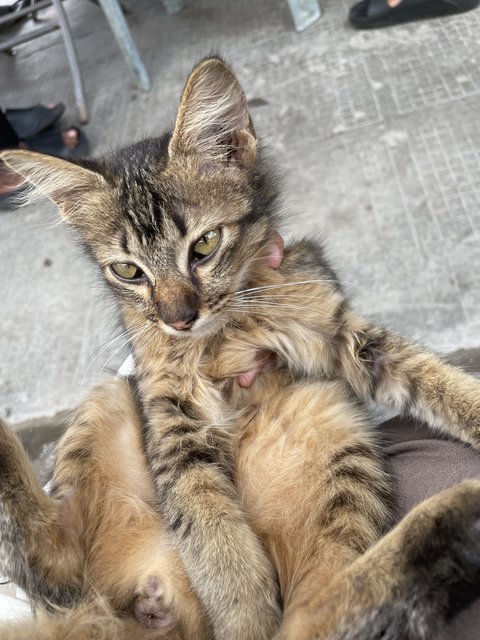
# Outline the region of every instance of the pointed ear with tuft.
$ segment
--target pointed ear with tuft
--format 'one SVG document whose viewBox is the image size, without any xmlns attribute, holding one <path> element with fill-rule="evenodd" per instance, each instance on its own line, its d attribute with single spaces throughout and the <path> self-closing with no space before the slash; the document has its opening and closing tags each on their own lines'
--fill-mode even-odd
<svg viewBox="0 0 480 640">
<path fill-rule="evenodd" d="M 47 196 L 56 203 L 59 208 L 60 212 L 67 222 L 75 223 L 76 213 L 85 195 L 106 187 L 106 181 L 100 174 L 69 161 L 51 156 L 26 150 L 6 150 L 0 153 L 0 159 L 4 161 L 6 165 L 24 178 L 27 189 L 26 201 L 36 198 L 36 194 Z"/>
<path fill-rule="evenodd" d="M 241 168 L 248 169 L 255 163 L 257 141 L 255 131 L 247 107 L 247 101 L 243 90 L 236 77 L 227 65 L 220 58 L 211 58 L 203 61 L 195 67 L 189 77 L 183 92 L 173 134 L 169 146 L 169 157 L 173 158 L 176 154 L 185 154 L 196 153 L 205 159 L 206 167 L 210 161 L 234 164 Z"/>
</svg>

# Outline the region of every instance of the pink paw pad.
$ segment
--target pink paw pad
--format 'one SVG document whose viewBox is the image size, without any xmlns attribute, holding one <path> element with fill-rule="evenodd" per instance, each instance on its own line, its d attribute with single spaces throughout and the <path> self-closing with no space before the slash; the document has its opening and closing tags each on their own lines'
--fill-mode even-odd
<svg viewBox="0 0 480 640">
<path fill-rule="evenodd" d="M 150 629 L 170 628 L 173 623 L 173 617 L 169 609 L 164 602 L 164 592 L 161 579 L 157 576 L 153 575 L 148 578 L 144 587 L 135 600 L 134 611 L 135 616 L 142 625 Z"/>
</svg>

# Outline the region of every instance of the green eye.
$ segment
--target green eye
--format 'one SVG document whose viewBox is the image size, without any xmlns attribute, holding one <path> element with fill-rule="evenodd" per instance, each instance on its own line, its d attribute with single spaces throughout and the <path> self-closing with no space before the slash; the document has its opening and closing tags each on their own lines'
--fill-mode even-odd
<svg viewBox="0 0 480 640">
<path fill-rule="evenodd" d="M 211 255 L 215 250 L 219 243 L 221 236 L 221 232 L 220 228 L 216 228 L 207 232 L 194 244 L 193 249 L 193 255 L 195 260 L 199 261 Z"/>
<path fill-rule="evenodd" d="M 113 263 L 110 267 L 114 274 L 122 280 L 135 281 L 144 280 L 145 276 L 143 272 L 135 265 L 128 263 Z"/>
</svg>

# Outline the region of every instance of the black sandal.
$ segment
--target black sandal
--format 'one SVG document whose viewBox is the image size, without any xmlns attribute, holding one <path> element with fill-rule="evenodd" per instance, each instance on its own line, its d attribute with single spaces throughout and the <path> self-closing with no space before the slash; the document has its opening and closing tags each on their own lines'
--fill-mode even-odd
<svg viewBox="0 0 480 640">
<path fill-rule="evenodd" d="M 466 12 L 479 6 L 480 0 L 404 0 L 396 7 L 390 7 L 386 0 L 364 0 L 350 8 L 349 21 L 355 28 L 364 29 L 384 27 L 419 20 L 432 18 Z"/>
<path fill-rule="evenodd" d="M 25 139 L 26 146 L 23 148 L 59 157 L 68 158 L 79 157 L 87 155 L 89 150 L 89 145 L 88 140 L 83 132 L 76 127 L 68 127 L 63 131 L 75 130 L 78 137 L 78 144 L 73 148 L 68 147 L 63 140 L 61 130 L 56 128 L 49 130 L 43 131 L 36 135 Z"/>
<path fill-rule="evenodd" d="M 65 110 L 65 105 L 61 102 L 51 108 L 38 104 L 29 108 L 15 109 L 5 109 L 5 115 L 11 126 L 19 138 L 24 139 L 38 134 L 42 131 L 55 124 L 63 114 Z"/>
</svg>

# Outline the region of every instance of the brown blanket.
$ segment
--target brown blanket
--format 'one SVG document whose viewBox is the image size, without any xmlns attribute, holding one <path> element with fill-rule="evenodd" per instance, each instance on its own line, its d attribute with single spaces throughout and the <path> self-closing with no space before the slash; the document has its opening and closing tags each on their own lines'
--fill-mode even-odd
<svg viewBox="0 0 480 640">
<path fill-rule="evenodd" d="M 397 519 L 399 520 L 419 502 L 466 478 L 480 478 L 480 454 L 462 443 L 445 439 L 434 434 L 424 426 L 403 419 L 395 418 L 379 426 L 384 437 L 388 458 L 388 465 L 397 485 Z M 480 600 L 476 600 L 471 606 L 456 617 L 435 640 L 480 640 Z"/>
</svg>

